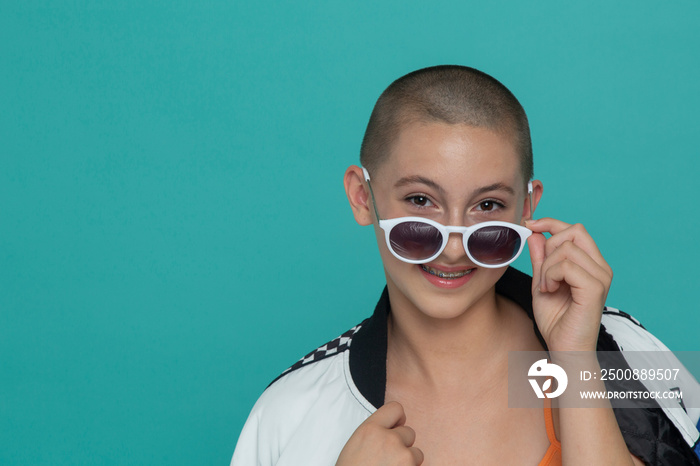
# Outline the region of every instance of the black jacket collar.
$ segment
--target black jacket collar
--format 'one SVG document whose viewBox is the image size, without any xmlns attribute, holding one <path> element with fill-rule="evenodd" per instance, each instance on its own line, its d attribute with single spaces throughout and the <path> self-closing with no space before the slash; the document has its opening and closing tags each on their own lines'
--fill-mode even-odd
<svg viewBox="0 0 700 466">
<path fill-rule="evenodd" d="M 350 349 L 350 370 L 356 386 L 366 399 L 377 408 L 383 405 L 386 385 L 387 328 L 388 330 L 387 317 L 390 310 L 388 291 L 385 287 L 371 317 L 363 322 L 362 326 L 353 337 Z M 535 323 L 532 308 L 531 277 L 513 268 L 509 267 L 496 285 L 496 292 L 515 302 L 524 310 L 533 322 L 533 328 L 536 335 L 546 350 L 546 344 Z"/>
</svg>

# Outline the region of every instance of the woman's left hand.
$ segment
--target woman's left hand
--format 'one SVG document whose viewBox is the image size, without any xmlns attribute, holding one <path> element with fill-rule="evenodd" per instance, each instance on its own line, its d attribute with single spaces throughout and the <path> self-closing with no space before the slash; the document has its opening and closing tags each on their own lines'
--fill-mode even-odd
<svg viewBox="0 0 700 466">
<path fill-rule="evenodd" d="M 613 276 L 612 270 L 602 256 L 594 241 L 582 225 L 578 224 L 571 225 L 552 218 L 542 218 L 535 221 L 526 221 L 526 227 L 532 230 L 533 234 L 528 240 L 533 270 L 533 283 L 532 287 L 534 315 L 536 323 L 550 350 L 555 351 L 595 351 L 603 309 Z M 550 238 L 545 238 L 544 232 L 552 233 Z"/>
</svg>

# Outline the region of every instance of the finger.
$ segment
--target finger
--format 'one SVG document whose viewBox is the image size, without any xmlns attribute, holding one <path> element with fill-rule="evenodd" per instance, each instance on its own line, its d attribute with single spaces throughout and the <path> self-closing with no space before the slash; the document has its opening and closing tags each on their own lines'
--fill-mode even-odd
<svg viewBox="0 0 700 466">
<path fill-rule="evenodd" d="M 424 461 L 424 456 L 423 452 L 419 449 L 415 447 L 410 447 L 409 449 L 413 455 L 414 456 L 415 464 L 416 466 L 420 466 Z"/>
<path fill-rule="evenodd" d="M 545 258 L 545 244 L 546 238 L 540 233 L 533 233 L 527 240 L 529 250 L 532 264 L 533 274 L 533 292 L 535 291 L 541 279 L 541 268 Z"/>
<path fill-rule="evenodd" d="M 541 266 L 541 270 L 547 270 L 557 263 L 568 260 L 578 265 L 597 280 L 605 285 L 607 293 L 612 279 L 612 275 L 608 269 L 604 268 L 584 251 L 571 241 L 567 241 L 563 243 L 549 255 L 546 258 Z M 555 291 L 555 289 L 549 289 L 547 283 L 545 283 L 541 274 L 539 285 L 541 291 Z"/>
<path fill-rule="evenodd" d="M 538 233 L 542 233 L 547 232 L 553 235 L 562 231 L 571 226 L 571 225 L 562 221 L 553 218 L 547 217 L 542 218 L 533 220 L 527 220 L 525 226 L 534 232 Z"/>
<path fill-rule="evenodd" d="M 405 426 L 399 426 L 392 429 L 392 431 L 396 433 L 400 438 L 402 442 L 406 447 L 410 447 L 414 444 L 416 436 L 415 432 L 411 427 Z"/>
<path fill-rule="evenodd" d="M 544 271 L 545 289 L 544 291 L 552 293 L 558 290 L 562 283 L 568 284 L 572 290 L 571 296 L 574 302 L 579 305 L 583 305 L 587 304 L 581 299 L 584 296 L 594 297 L 597 299 L 604 298 L 606 290 L 603 284 L 594 277 L 586 272 L 582 267 L 568 260 L 564 260 L 555 264 Z M 588 291 L 584 294 L 580 291 Z"/>
<path fill-rule="evenodd" d="M 581 224 L 577 224 L 571 225 L 555 219 L 549 218 L 543 218 L 538 220 L 527 222 L 526 226 L 534 232 L 548 232 L 553 235 L 547 239 L 545 250 L 545 255 L 548 255 L 562 243 L 565 241 L 572 241 L 585 251 L 597 262 L 604 268 L 611 269 L 602 256 L 594 240 Z"/>
<path fill-rule="evenodd" d="M 574 224 L 563 231 L 556 234 L 549 238 L 545 250 L 546 254 L 550 254 L 553 250 L 557 248 L 566 241 L 571 241 L 579 246 L 597 262 L 605 268 L 610 268 L 602 256 L 594 240 L 581 224 Z"/>
<path fill-rule="evenodd" d="M 390 429 L 395 427 L 404 425 L 406 419 L 405 412 L 401 404 L 395 401 L 391 401 L 382 406 L 364 422 L 373 422 L 385 428 Z"/>
</svg>

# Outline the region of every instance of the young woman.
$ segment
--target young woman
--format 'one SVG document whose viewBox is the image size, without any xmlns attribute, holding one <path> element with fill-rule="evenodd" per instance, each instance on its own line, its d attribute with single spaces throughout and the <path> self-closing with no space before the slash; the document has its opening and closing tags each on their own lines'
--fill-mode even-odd
<svg viewBox="0 0 700 466">
<path fill-rule="evenodd" d="M 443 66 L 418 70 L 395 81 L 380 97 L 370 119 L 361 150 L 362 167 L 352 165 L 345 173 L 345 188 L 355 219 L 360 225 L 373 225 L 388 284 L 371 318 L 311 353 L 274 380 L 256 404 L 241 434 L 232 465 L 436 465 L 459 464 L 588 465 L 695 464 L 696 419 L 670 419 L 659 409 L 617 416 L 611 407 L 550 409 L 548 398 L 539 410 L 508 408 L 508 354 L 512 351 L 589 352 L 619 349 L 621 341 L 644 338 L 644 330 L 622 314 L 606 313 L 606 318 L 625 323 L 615 336 L 605 330 L 604 308 L 613 273 L 585 228 L 549 218 L 532 219 L 543 192 L 542 183 L 532 179 L 532 152 L 527 118 L 516 98 L 494 78 L 467 67 Z M 527 243 L 532 260 L 533 278 L 508 267 Z"/>
</svg>

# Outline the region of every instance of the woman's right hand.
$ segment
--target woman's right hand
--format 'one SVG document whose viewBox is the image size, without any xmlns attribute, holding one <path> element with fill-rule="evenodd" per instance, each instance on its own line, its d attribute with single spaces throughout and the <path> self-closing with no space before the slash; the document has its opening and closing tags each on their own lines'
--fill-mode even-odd
<svg viewBox="0 0 700 466">
<path fill-rule="evenodd" d="M 393 401 L 382 406 L 358 427 L 345 445 L 338 458 L 335 466 L 355 466 L 359 465 L 388 466 L 418 466 L 422 464 L 424 457 L 421 450 L 412 446 L 415 440 L 416 435 L 413 429 L 405 425 L 406 419 L 404 409 L 400 403 Z"/>
</svg>

